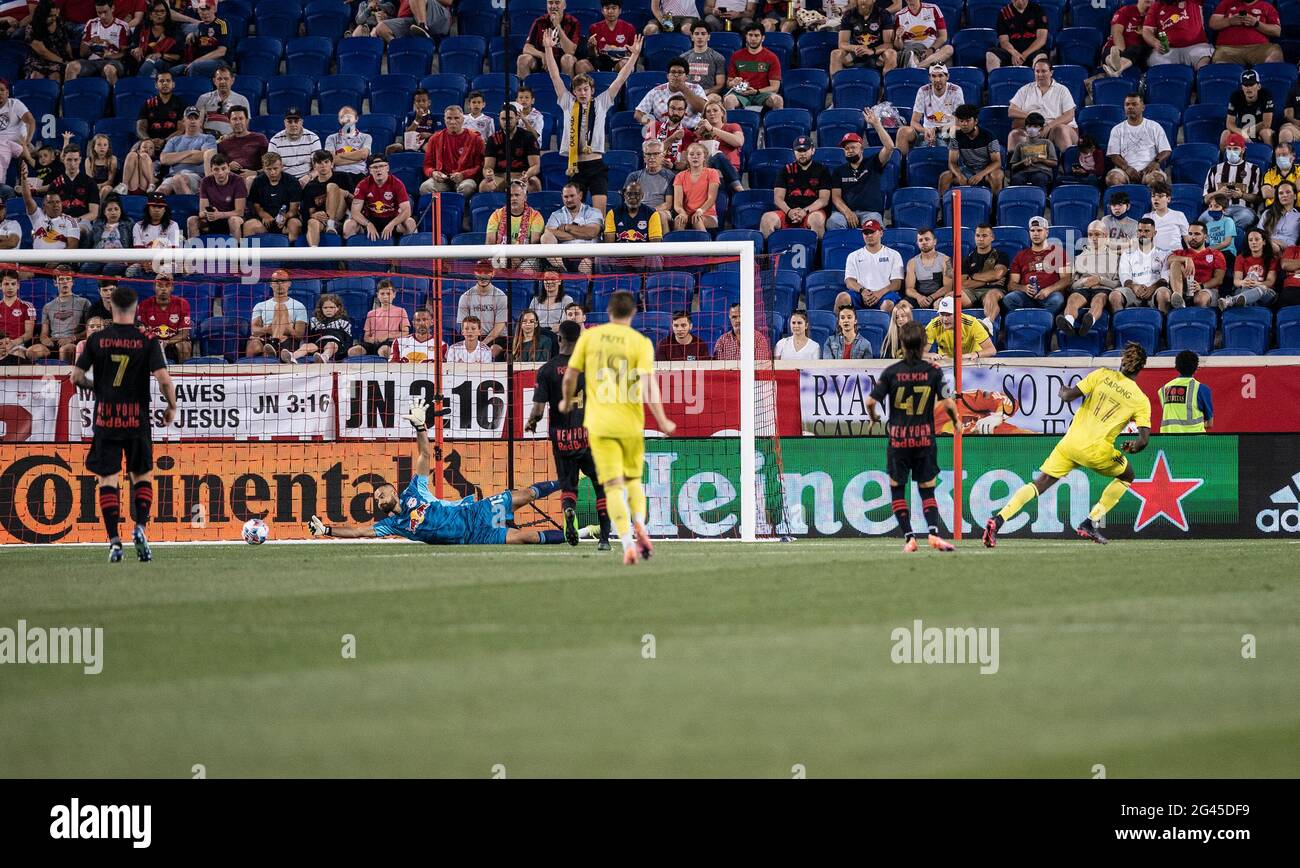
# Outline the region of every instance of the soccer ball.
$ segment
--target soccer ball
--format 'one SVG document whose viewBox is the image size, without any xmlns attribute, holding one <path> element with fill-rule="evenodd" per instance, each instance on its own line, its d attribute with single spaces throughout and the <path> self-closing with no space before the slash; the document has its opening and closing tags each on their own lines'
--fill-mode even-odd
<svg viewBox="0 0 1300 868">
<path fill-rule="evenodd" d="M 269 529 L 265 522 L 259 519 L 254 518 L 246 522 L 243 527 L 242 534 L 244 541 L 251 545 L 259 545 L 265 542 L 269 535 Z"/>
</svg>

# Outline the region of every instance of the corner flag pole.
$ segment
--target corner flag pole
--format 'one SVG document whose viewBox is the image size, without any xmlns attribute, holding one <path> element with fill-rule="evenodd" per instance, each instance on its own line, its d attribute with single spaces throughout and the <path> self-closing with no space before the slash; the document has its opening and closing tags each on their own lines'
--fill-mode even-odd
<svg viewBox="0 0 1300 868">
<path fill-rule="evenodd" d="M 960 400 L 962 389 L 963 353 L 962 334 L 963 304 L 962 279 L 961 189 L 953 189 L 953 220 L 952 224 L 954 271 L 954 385 L 956 397 Z M 962 537 L 963 492 L 962 477 L 963 458 L 962 449 L 962 427 L 957 423 L 954 427 L 953 460 L 953 504 L 954 520 L 952 525 L 954 539 L 960 541 Z"/>
</svg>

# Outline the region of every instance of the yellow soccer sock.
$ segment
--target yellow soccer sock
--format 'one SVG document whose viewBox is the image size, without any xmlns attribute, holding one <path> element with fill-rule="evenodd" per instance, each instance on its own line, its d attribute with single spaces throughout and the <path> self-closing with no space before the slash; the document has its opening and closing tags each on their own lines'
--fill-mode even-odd
<svg viewBox="0 0 1300 868">
<path fill-rule="evenodd" d="M 647 500 L 641 479 L 626 479 L 625 483 L 631 519 L 638 524 L 645 525 L 647 510 Z"/>
<path fill-rule="evenodd" d="M 606 487 L 606 501 L 607 511 L 612 525 L 620 539 L 626 541 L 631 539 L 631 523 L 625 489 L 621 486 L 613 487 Z"/>
<path fill-rule="evenodd" d="M 1013 516 L 1038 495 L 1037 487 L 1031 483 L 1026 483 L 1014 493 L 1012 497 L 998 514 L 1004 522 Z"/>
<path fill-rule="evenodd" d="M 1097 503 L 1090 511 L 1088 517 L 1095 522 L 1101 520 L 1110 509 L 1112 509 L 1130 487 L 1128 483 L 1115 479 L 1104 489 Z"/>
</svg>

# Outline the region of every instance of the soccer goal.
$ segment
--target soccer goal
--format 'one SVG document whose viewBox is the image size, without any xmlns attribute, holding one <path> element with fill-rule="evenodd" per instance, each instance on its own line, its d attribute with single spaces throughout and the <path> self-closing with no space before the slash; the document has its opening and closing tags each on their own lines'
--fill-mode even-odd
<svg viewBox="0 0 1300 868">
<path fill-rule="evenodd" d="M 574 318 L 587 328 L 607 321 L 606 304 L 615 292 L 629 291 L 639 300 L 635 326 L 657 346 L 656 378 L 676 434 L 664 437 L 647 412 L 646 477 L 650 532 L 657 537 L 758 540 L 787 533 L 780 436 L 799 434 L 798 407 L 788 408 L 783 426 L 771 349 L 784 331 L 797 294 L 780 281 L 774 259 L 756 254 L 752 240 L 645 244 L 272 246 L 204 240 L 183 248 L 142 250 L 8 251 L 3 258 L 20 273 L 19 298 L 34 306 L 37 342 L 49 312 L 46 357 L 0 367 L 0 542 L 101 541 L 92 478 L 83 465 L 92 430 L 93 395 L 73 387 L 58 360 L 75 357 L 75 345 L 108 280 L 136 290 L 141 323 L 164 341 L 181 408 L 174 424 L 162 428 L 161 402 L 155 402 L 155 536 L 162 540 L 234 540 L 249 517 L 267 521 L 273 540 L 307 536 L 303 523 L 313 512 L 338 523 L 369 519 L 369 493 L 382 480 L 404 485 L 412 471 L 412 430 L 401 420 L 411 399 L 441 396 L 448 411 L 431 425 L 439 456 L 433 482 L 442 499 L 479 496 L 553 477 L 554 464 L 546 411 L 534 425 L 538 369 L 561 349 L 559 323 Z M 597 504 L 589 479 L 577 491 L 582 523 L 595 525 Z M 558 503 L 517 515 L 520 526 L 558 523 Z"/>
</svg>

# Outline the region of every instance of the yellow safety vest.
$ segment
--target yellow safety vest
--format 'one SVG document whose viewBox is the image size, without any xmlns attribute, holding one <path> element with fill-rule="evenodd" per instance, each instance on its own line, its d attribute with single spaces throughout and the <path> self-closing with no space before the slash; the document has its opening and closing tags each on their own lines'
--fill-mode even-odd
<svg viewBox="0 0 1300 868">
<path fill-rule="evenodd" d="M 1193 377 L 1176 377 L 1160 388 L 1159 392 L 1162 414 L 1160 433 L 1202 433 L 1206 432 L 1205 419 L 1198 405 L 1198 394 L 1201 384 Z"/>
</svg>

